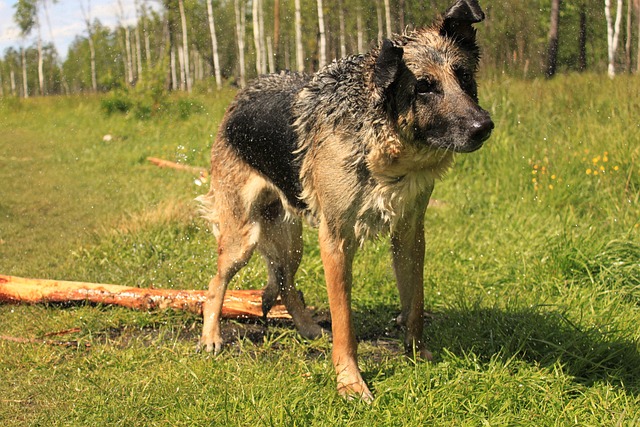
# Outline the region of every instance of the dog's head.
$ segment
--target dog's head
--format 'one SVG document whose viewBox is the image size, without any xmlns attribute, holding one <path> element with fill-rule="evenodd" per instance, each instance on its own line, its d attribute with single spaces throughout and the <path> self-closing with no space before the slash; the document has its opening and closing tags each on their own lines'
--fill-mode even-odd
<svg viewBox="0 0 640 427">
<path fill-rule="evenodd" d="M 458 0 L 430 27 L 418 30 L 383 41 L 376 58 L 372 78 L 374 84 L 402 139 L 409 143 L 458 152 L 471 152 L 480 148 L 489 137 L 494 126 L 489 114 L 478 105 L 476 74 L 480 55 L 476 40 L 476 32 L 472 25 L 484 20 L 484 14 L 476 0 Z"/>
</svg>

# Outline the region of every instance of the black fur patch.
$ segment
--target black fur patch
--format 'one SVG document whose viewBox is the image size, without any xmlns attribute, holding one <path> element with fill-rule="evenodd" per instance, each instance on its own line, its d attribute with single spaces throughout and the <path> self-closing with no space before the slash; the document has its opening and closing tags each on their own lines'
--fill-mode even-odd
<svg viewBox="0 0 640 427">
<path fill-rule="evenodd" d="M 291 73 L 281 73 L 260 78 L 240 94 L 230 109 L 224 132 L 226 140 L 236 151 L 240 157 L 274 183 L 285 195 L 292 206 L 301 209 L 306 208 L 306 204 L 299 198 L 302 190 L 299 178 L 300 165 L 293 153 L 297 148 L 297 137 L 292 125 L 294 121 L 292 107 L 296 95 L 309 80 L 308 76 Z"/>
</svg>

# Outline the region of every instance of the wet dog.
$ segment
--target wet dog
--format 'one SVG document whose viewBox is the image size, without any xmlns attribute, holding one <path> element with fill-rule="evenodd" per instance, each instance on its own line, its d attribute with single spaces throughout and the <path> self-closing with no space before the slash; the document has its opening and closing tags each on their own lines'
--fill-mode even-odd
<svg viewBox="0 0 640 427">
<path fill-rule="evenodd" d="M 393 265 L 400 297 L 401 313 L 397 320 L 406 328 L 404 344 L 408 353 L 431 358 L 423 343 L 423 270 L 425 251 L 424 214 L 435 183 L 451 167 L 455 153 L 467 153 L 479 149 L 490 135 L 494 125 L 488 113 L 478 105 L 476 73 L 480 56 L 473 25 L 485 19 L 477 0 L 458 0 L 431 26 L 387 39 L 368 53 L 337 60 L 313 75 L 283 73 L 260 77 L 247 88 L 240 91 L 226 113 L 212 148 L 210 192 L 199 198 L 205 217 L 210 221 L 218 243 L 217 273 L 209 285 L 208 297 L 203 306 L 204 322 L 200 344 L 208 351 L 221 351 L 220 315 L 225 291 L 234 274 L 246 265 L 255 250 L 264 256 L 269 273 L 262 300 L 265 315 L 280 295 L 302 337 L 315 338 L 324 332 L 313 320 L 293 282 L 302 256 L 302 217 L 306 217 L 318 226 L 320 247 L 330 306 L 333 342 L 333 362 L 337 375 L 338 392 L 345 396 L 356 396 L 370 402 L 373 398 L 360 373 L 357 362 L 357 345 L 351 314 L 352 262 L 357 248 L 368 238 L 389 233 L 391 240 Z"/>
</svg>

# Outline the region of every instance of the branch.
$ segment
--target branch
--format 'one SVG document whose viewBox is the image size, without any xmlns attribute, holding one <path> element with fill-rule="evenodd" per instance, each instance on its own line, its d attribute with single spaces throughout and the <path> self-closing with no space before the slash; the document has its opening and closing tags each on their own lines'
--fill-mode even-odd
<svg viewBox="0 0 640 427">
<path fill-rule="evenodd" d="M 183 310 L 202 315 L 202 304 L 206 298 L 206 291 L 198 290 L 183 290 L 125 287 L 120 285 L 23 278 L 12 276 L 0 275 L 0 303 L 27 303 L 34 304 L 39 303 L 85 301 L 93 303 L 117 305 L 139 310 L 153 310 L 170 308 L 179 310 Z M 222 317 L 229 318 L 257 318 L 262 317 L 262 290 L 227 290 L 223 304 Z M 268 314 L 268 318 L 291 318 L 283 305 L 275 305 Z"/>
</svg>

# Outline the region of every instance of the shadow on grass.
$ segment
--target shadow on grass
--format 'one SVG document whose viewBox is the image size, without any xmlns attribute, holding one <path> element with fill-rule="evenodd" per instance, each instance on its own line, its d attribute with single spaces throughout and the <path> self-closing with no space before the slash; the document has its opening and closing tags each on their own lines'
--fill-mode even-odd
<svg viewBox="0 0 640 427">
<path fill-rule="evenodd" d="M 552 367 L 559 363 L 565 373 L 572 376 L 576 382 L 589 386 L 599 381 L 622 387 L 635 394 L 640 393 L 640 360 L 639 343 L 633 339 L 630 331 L 611 330 L 606 324 L 587 327 L 573 323 L 558 307 L 546 306 L 511 309 L 471 306 L 451 309 L 427 315 L 424 335 L 428 347 L 434 354 L 436 364 L 445 350 L 462 358 L 474 353 L 480 362 L 488 363 L 496 357 L 503 360 L 516 359 L 546 367 Z M 401 340 L 403 335 L 399 328 L 392 325 L 390 320 L 398 311 L 397 307 L 378 306 L 356 314 L 357 329 L 360 340 L 374 340 L 378 337 L 389 336 Z"/>
</svg>

